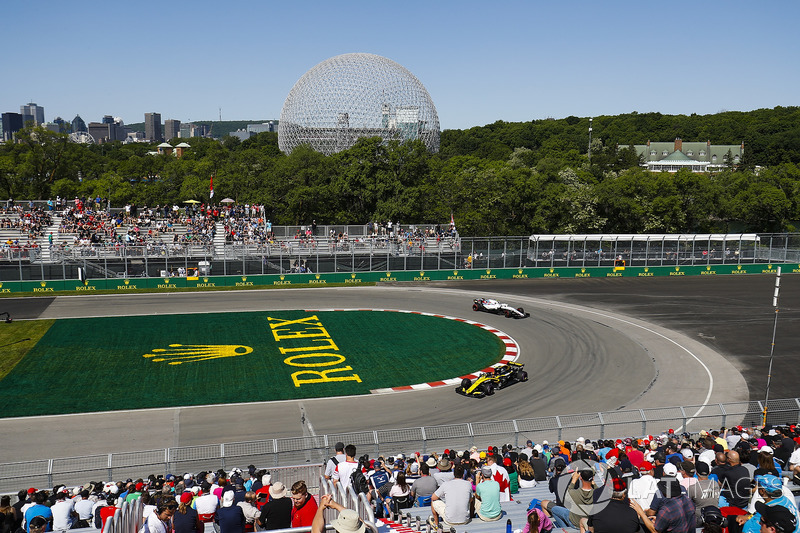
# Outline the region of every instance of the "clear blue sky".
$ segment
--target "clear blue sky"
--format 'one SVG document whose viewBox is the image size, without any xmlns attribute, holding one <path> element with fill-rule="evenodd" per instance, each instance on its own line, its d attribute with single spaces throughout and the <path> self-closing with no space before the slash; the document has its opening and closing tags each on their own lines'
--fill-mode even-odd
<svg viewBox="0 0 800 533">
<path fill-rule="evenodd" d="M 107 114 L 122 117 L 126 123 L 143 122 L 144 112 L 160 112 L 163 120 L 174 118 L 182 121 L 218 119 L 221 107 L 223 120 L 278 118 L 286 95 L 302 74 L 323 60 L 342 53 L 367 52 L 389 57 L 415 74 L 431 93 L 443 129 L 467 128 L 503 120 L 513 122 L 553 117 L 609 115 L 635 111 L 686 114 L 800 105 L 800 40 L 797 29 L 800 7 L 798 0 L 677 2 L 575 1 L 570 0 L 489 2 L 440 0 L 307 2 L 299 1 L 63 1 L 25 0 L 0 3 L 3 47 L 0 59 L 0 112 L 15 111 L 30 100 L 44 106 L 47 121 L 59 116 L 70 121 L 78 113 L 89 123 Z"/>
</svg>

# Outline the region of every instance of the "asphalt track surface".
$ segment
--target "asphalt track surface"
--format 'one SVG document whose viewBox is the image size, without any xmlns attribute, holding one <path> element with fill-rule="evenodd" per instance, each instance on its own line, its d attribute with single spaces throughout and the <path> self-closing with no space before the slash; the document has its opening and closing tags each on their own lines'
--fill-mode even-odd
<svg viewBox="0 0 800 533">
<path fill-rule="evenodd" d="M 74 398 L 51 399 L 42 390 L 42 401 L 96 402 L 99 413 L 0 420 L 4 445 L 0 451 L 3 462 L 305 435 L 523 417 L 745 400 L 762 396 L 774 317 L 771 301 L 774 275 L 740 278 L 528 280 L 447 283 L 332 289 L 307 289 L 6 299 L 1 302 L 15 319 L 291 309 L 354 308 L 401 309 L 436 313 L 477 320 L 508 333 L 518 342 L 531 379 L 483 400 L 462 398 L 449 387 L 382 395 L 115 412 L 113 398 L 92 398 L 88 391 L 77 391 Z M 798 373 L 796 342 L 800 336 L 800 321 L 795 306 L 800 294 L 800 276 L 784 276 L 771 398 L 795 396 Z M 517 320 L 471 311 L 471 298 L 483 295 L 496 297 L 532 313 L 529 319 Z M 269 387 L 269 376 L 255 376 L 241 386 L 243 403 L 249 386 Z M 402 361 L 386 361 L 386 372 L 403 372 Z M 453 359 L 454 377 L 476 369 L 463 369 Z M 215 387 L 213 375 L 208 378 L 208 389 Z M 409 375 L 409 384 L 421 381 Z"/>
</svg>

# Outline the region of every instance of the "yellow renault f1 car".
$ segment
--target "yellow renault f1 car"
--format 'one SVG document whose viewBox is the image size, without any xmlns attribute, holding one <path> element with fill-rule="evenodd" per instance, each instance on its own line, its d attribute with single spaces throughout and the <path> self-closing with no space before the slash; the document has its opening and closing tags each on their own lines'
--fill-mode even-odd
<svg viewBox="0 0 800 533">
<path fill-rule="evenodd" d="M 514 383 L 528 381 L 528 374 L 523 369 L 525 364 L 513 362 L 510 362 L 495 368 L 491 371 L 482 373 L 476 378 L 474 382 L 468 378 L 462 379 L 461 385 L 455 389 L 457 393 L 467 396 L 480 398 L 493 395 L 495 390 L 504 388 Z"/>
</svg>

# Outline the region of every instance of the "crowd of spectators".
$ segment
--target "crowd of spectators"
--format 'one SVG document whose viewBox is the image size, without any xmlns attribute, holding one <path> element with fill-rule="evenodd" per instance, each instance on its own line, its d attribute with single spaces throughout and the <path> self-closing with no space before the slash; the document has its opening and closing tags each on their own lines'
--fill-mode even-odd
<svg viewBox="0 0 800 533">
<path fill-rule="evenodd" d="M 309 493 L 305 481 L 297 481 L 288 489 L 280 480 L 273 480 L 269 472 L 257 469 L 252 464 L 245 473 L 239 469 L 193 474 L 157 476 L 117 482 L 90 482 L 85 485 L 72 488 L 58 484 L 51 490 L 28 489 L 19 491 L 16 502 L 12 504 L 10 496 L 3 496 L 0 502 L 0 529 L 4 533 L 22 532 L 27 533 L 85 528 L 102 529 L 105 523 L 124 502 L 140 499 L 143 505 L 143 533 L 204 533 L 206 524 L 214 525 L 213 529 L 222 533 L 239 533 L 295 527 L 311 526 L 318 508 L 317 500 Z"/>
<path fill-rule="evenodd" d="M 632 439 L 527 442 L 524 448 L 507 445 L 428 454 L 359 455 L 354 445 L 335 444 L 336 454 L 324 464 L 324 477 L 332 483 L 365 495 L 378 518 L 414 506 L 430 508 L 429 527 L 435 531 L 476 521 L 495 522 L 506 516 L 501 503 L 516 500 L 527 505 L 533 487 L 546 485 L 553 497 L 530 499 L 525 527 L 519 533 L 547 532 L 560 528 L 599 533 L 654 532 L 694 532 L 697 527 L 708 533 L 765 531 L 787 533 L 799 531 L 797 503 L 788 486 L 789 479 L 800 486 L 800 427 L 787 426 L 759 428 L 732 427 L 693 435 L 672 432 Z M 339 509 L 341 521 L 353 515 L 327 497 L 314 497 L 303 480 L 288 486 L 251 464 L 246 472 L 238 470 L 159 476 L 113 483 L 92 482 L 73 488 L 56 485 L 51 492 L 32 488 L 20 491 L 16 504 L 7 496 L 0 501 L 2 533 L 20 531 L 38 533 L 36 526 L 44 524 L 44 530 L 90 527 L 99 528 L 122 502 L 141 497 L 150 533 L 202 533 L 206 524 L 215 523 L 220 533 L 235 533 L 316 525 L 319 531 L 322 508 Z"/>
<path fill-rule="evenodd" d="M 445 248 L 457 251 L 459 247 L 458 235 L 453 224 L 424 228 L 414 226 L 402 227 L 399 222 L 368 222 L 365 235 L 349 235 L 345 229 L 319 230 L 316 220 L 297 229 L 294 235 L 277 238 L 270 220 L 266 218 L 264 205 L 255 204 L 167 204 L 150 207 L 129 203 L 119 210 L 109 210 L 108 200 L 99 196 L 95 198 L 76 197 L 72 201 L 59 197 L 48 200 L 46 206 L 35 207 L 32 202 L 27 209 L 9 199 L 0 209 L 3 213 L 16 213 L 17 217 L 3 217 L 0 212 L 0 228 L 17 228 L 28 236 L 31 247 L 37 239 L 46 237 L 50 246 L 56 245 L 62 249 L 133 246 L 147 247 L 149 251 L 170 247 L 174 250 L 189 244 L 213 245 L 217 222 L 221 222 L 225 233 L 225 243 L 232 244 L 256 245 L 260 251 L 287 253 L 308 251 L 341 252 L 360 250 L 386 249 L 396 253 L 422 255 L 428 247 Z M 46 235 L 45 229 L 52 224 L 52 215 L 57 213 L 62 217 L 54 239 L 53 233 Z"/>
<path fill-rule="evenodd" d="M 439 454 L 369 458 L 364 455 L 357 460 L 355 447 L 337 445 L 337 455 L 327 463 L 326 476 L 335 482 L 353 486 L 356 492 L 368 492 L 379 516 L 382 509 L 395 511 L 412 505 L 431 506 L 429 524 L 432 530 L 467 524 L 473 520 L 492 522 L 504 517 L 500 503 L 514 499 L 520 491 L 546 482 L 552 498 L 531 500 L 524 533 L 562 528 L 600 533 L 651 532 L 694 532 L 698 527 L 709 533 L 727 531 L 731 533 L 765 531 L 800 532 L 797 503 L 788 486 L 789 479 L 800 487 L 800 427 L 791 426 L 756 428 L 735 427 L 702 432 L 695 437 L 670 431 L 653 437 L 590 441 L 579 437 L 576 442 L 528 443 L 520 450 L 509 444 L 480 451 L 475 447 L 464 451 L 446 450 Z M 358 471 L 368 481 L 359 491 Z"/>
<path fill-rule="evenodd" d="M 25 210 L 20 204 L 11 208 L 5 210 L 4 216 L 0 217 L 0 229 L 16 229 L 25 237 L 32 240 L 43 236 L 45 231 L 52 223 L 52 218 L 49 212 L 41 207 L 35 207 L 29 210 Z M 15 213 L 15 217 L 7 216 Z"/>
</svg>

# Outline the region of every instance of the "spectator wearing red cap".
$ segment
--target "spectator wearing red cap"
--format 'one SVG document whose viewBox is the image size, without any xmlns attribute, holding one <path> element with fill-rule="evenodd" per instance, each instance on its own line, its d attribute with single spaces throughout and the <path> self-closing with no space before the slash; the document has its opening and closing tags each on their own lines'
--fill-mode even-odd
<svg viewBox="0 0 800 533">
<path fill-rule="evenodd" d="M 636 533 L 639 529 L 639 519 L 635 510 L 629 505 L 627 497 L 627 484 L 623 478 L 613 478 L 602 487 L 603 500 L 608 497 L 606 493 L 610 490 L 610 498 L 605 506 L 597 506 L 601 509 L 593 514 L 589 514 L 588 525 L 594 533 Z"/>
<path fill-rule="evenodd" d="M 508 473 L 509 479 L 509 486 L 510 494 L 515 494 L 519 493 L 519 482 L 518 473 L 510 457 L 505 457 L 503 460 L 503 465 L 506 469 Z"/>
<path fill-rule="evenodd" d="M 28 533 L 30 533 L 29 525 L 32 519 L 37 516 L 41 516 L 48 522 L 45 531 L 52 531 L 52 525 L 53 515 L 50 508 L 44 503 L 48 500 L 45 491 L 37 491 L 33 497 L 33 504 L 28 507 L 24 512 L 24 525 L 27 529 Z"/>
<path fill-rule="evenodd" d="M 644 461 L 639 467 L 640 477 L 630 481 L 628 496 L 639 504 L 644 509 L 649 509 L 651 505 L 654 496 L 657 490 L 657 481 L 653 475 L 654 466 L 650 462 Z"/>
<path fill-rule="evenodd" d="M 180 494 L 180 503 L 173 517 L 173 527 L 174 533 L 203 533 L 204 529 L 203 525 L 196 510 L 191 507 L 194 498 L 192 492 L 187 491 Z"/>
<path fill-rule="evenodd" d="M 125 502 L 130 502 L 139 498 L 141 495 L 144 485 L 143 480 L 139 479 L 132 487 L 128 492 L 125 498 Z"/>
</svg>

